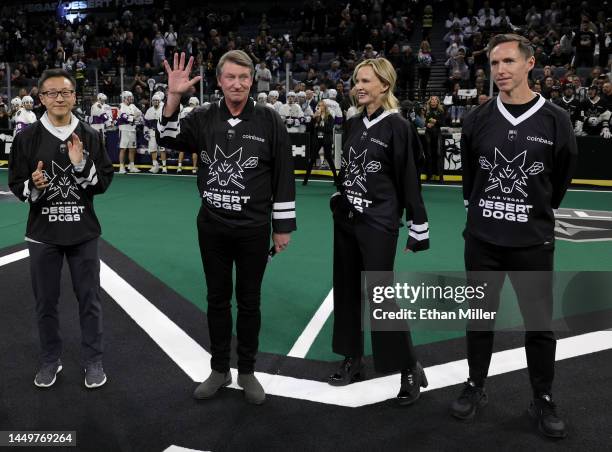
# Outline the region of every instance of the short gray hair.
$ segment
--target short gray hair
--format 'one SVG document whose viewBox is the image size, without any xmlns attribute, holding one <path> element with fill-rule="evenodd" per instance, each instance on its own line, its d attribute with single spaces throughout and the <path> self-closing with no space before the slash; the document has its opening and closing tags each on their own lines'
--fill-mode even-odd
<svg viewBox="0 0 612 452">
<path fill-rule="evenodd" d="M 253 77 L 255 72 L 254 65 L 252 60 L 247 53 L 241 50 L 231 50 L 222 55 L 216 67 L 216 76 L 221 77 L 223 65 L 227 62 L 230 62 L 242 66 L 250 68 L 251 77 Z"/>
</svg>

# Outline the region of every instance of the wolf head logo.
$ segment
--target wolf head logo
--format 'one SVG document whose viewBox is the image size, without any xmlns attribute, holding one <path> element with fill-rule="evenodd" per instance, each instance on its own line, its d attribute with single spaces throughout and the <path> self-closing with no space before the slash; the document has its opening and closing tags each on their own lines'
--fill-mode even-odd
<svg viewBox="0 0 612 452">
<path fill-rule="evenodd" d="M 346 179 L 343 185 L 350 187 L 360 182 L 365 182 L 366 178 L 365 159 L 367 151 L 365 150 L 359 155 L 350 147 L 349 156 L 349 161 L 346 168 Z"/>
<path fill-rule="evenodd" d="M 358 185 L 364 192 L 368 192 L 365 186 L 367 173 L 372 173 L 380 171 L 381 165 L 379 161 L 371 161 L 366 163 L 367 150 L 365 150 L 359 154 L 351 147 L 349 150 L 349 159 L 347 163 L 343 158 L 343 165 L 345 168 L 345 175 L 343 185 L 347 187 L 352 187 Z"/>
<path fill-rule="evenodd" d="M 244 170 L 256 167 L 258 162 L 258 157 L 251 157 L 241 163 L 243 148 L 240 148 L 230 155 L 226 155 L 219 146 L 215 146 L 214 158 L 211 162 L 208 158 L 202 160 L 210 161 L 208 170 L 211 177 L 206 184 L 211 184 L 216 180 L 221 187 L 226 187 L 232 184 L 242 189 L 246 188 L 238 181 L 242 179 Z"/>
<path fill-rule="evenodd" d="M 496 147 L 494 165 L 490 172 L 489 181 L 497 183 L 502 192 L 506 194 L 511 194 L 515 189 L 526 195 L 521 186 L 526 186 L 527 175 L 523 169 L 526 157 L 526 151 L 524 151 L 513 159 L 509 161 Z"/>
<path fill-rule="evenodd" d="M 71 196 L 78 200 L 80 197 L 77 193 L 76 187 L 71 172 L 72 165 L 70 164 L 64 169 L 53 161 L 52 164 L 52 172 L 53 176 L 49 182 L 49 194 L 48 199 L 50 200 L 60 195 L 64 200 Z M 46 173 L 45 175 L 49 180 L 49 177 Z"/>
<path fill-rule="evenodd" d="M 482 169 L 489 171 L 489 180 L 491 184 L 485 188 L 485 193 L 497 187 L 505 194 L 511 194 L 516 190 L 526 197 L 528 196 L 525 190 L 528 177 L 536 175 L 544 171 L 544 163 L 537 161 L 532 163 L 529 168 L 523 170 L 526 159 L 526 150 L 511 160 L 508 159 L 495 147 L 495 156 L 493 165 L 483 156 L 479 157 L 479 162 Z"/>
<path fill-rule="evenodd" d="M 243 179 L 242 173 L 243 171 L 240 163 L 242 152 L 242 148 L 229 155 L 225 155 L 221 149 L 217 146 L 214 153 L 214 160 L 209 167 L 209 174 L 212 176 L 216 176 L 219 184 L 223 187 L 227 186 L 235 179 Z"/>
</svg>

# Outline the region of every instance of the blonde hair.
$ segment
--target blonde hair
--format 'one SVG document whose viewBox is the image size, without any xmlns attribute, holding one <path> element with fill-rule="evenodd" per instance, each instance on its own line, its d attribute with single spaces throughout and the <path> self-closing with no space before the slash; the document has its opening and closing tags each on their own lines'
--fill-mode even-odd
<svg viewBox="0 0 612 452">
<path fill-rule="evenodd" d="M 355 68 L 352 79 L 354 84 L 356 84 L 357 74 L 360 69 L 367 66 L 371 67 L 379 81 L 384 85 L 388 86 L 387 91 L 383 93 L 382 102 L 382 106 L 384 110 L 391 110 L 398 109 L 400 104 L 393 92 L 397 78 L 397 74 L 392 64 L 385 58 L 375 58 L 373 59 L 367 59 L 358 64 Z M 358 110 L 361 112 L 363 110 L 363 106 L 358 106 Z"/>
<path fill-rule="evenodd" d="M 331 114 L 330 110 L 328 106 L 325 102 L 324 100 L 320 100 L 317 104 L 317 107 L 321 108 L 321 104 L 324 108 L 324 112 L 322 112 L 321 117 L 325 122 Z"/>
<path fill-rule="evenodd" d="M 430 113 L 433 109 L 431 105 L 431 101 L 434 99 L 438 100 L 437 101 L 437 107 L 434 109 L 439 112 L 444 112 L 444 109 L 438 96 L 432 96 L 427 100 L 426 105 L 426 113 Z"/>
</svg>

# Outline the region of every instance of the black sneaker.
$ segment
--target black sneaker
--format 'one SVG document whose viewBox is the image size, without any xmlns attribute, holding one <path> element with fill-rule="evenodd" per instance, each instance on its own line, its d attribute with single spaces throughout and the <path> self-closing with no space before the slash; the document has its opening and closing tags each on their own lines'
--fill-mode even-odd
<svg viewBox="0 0 612 452">
<path fill-rule="evenodd" d="M 528 410 L 529 415 L 537 421 L 538 427 L 541 433 L 550 438 L 564 438 L 567 436 L 566 425 L 564 421 L 558 417 L 556 410 L 556 406 L 549 394 L 544 394 L 539 397 L 534 399 L 531 403 Z"/>
<path fill-rule="evenodd" d="M 479 387 L 470 379 L 468 379 L 460 395 L 451 405 L 451 414 L 456 418 L 463 420 L 472 419 L 480 408 L 486 406 L 488 399 L 487 395 L 483 387 Z"/>
<path fill-rule="evenodd" d="M 429 385 L 424 371 L 421 364 L 417 362 L 416 367 L 412 369 L 401 371 L 401 386 L 397 398 L 398 404 L 403 406 L 412 404 L 420 398 L 420 387 L 426 388 Z"/>
<path fill-rule="evenodd" d="M 363 369 L 364 363 L 362 357 L 356 358 L 350 357 L 346 357 L 341 364 L 338 370 L 328 378 L 328 383 L 333 386 L 344 386 L 354 382 L 362 380 L 364 377 L 364 373 Z"/>
<path fill-rule="evenodd" d="M 85 369 L 85 378 L 84 383 L 86 388 L 90 389 L 94 389 L 104 385 L 107 381 L 107 377 L 104 371 L 103 366 L 101 360 L 96 362 L 88 363 Z"/>
<path fill-rule="evenodd" d="M 58 373 L 62 370 L 62 365 L 59 359 L 57 361 L 50 363 L 43 363 L 40 368 L 35 377 L 34 384 L 38 387 L 43 388 L 47 388 L 53 385 L 56 381 L 56 377 Z"/>
</svg>

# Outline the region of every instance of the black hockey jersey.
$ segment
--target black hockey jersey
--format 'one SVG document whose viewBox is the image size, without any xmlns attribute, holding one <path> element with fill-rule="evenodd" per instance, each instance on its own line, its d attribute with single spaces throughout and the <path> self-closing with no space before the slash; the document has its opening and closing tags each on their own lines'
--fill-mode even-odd
<svg viewBox="0 0 612 452">
<path fill-rule="evenodd" d="M 369 118 L 364 114 L 348 119 L 345 137 L 343 141 L 343 157 L 340 178 L 342 182 L 341 194 L 360 218 L 372 226 L 385 231 L 396 233 L 401 224 L 402 214 L 405 208 L 407 225 L 409 229 L 407 248 L 417 252 L 429 248 L 429 229 L 427 215 L 421 194 L 421 188 L 414 155 L 421 153 L 420 144 L 413 126 L 398 113 L 380 109 Z"/>
<path fill-rule="evenodd" d="M 565 110 L 569 113 L 572 124 L 575 124 L 576 120 L 580 120 L 580 103 L 578 99 L 574 96 L 568 99 L 564 96 L 561 96 L 553 101 L 553 103 Z"/>
<path fill-rule="evenodd" d="M 483 241 L 501 246 L 522 247 L 543 244 L 554 240 L 554 218 L 553 209 L 558 208 L 570 183 L 577 156 L 577 146 L 569 116 L 566 112 L 540 96 L 532 107 L 517 118 L 512 116 L 497 97 L 471 111 L 466 117 L 463 126 L 461 144 L 464 200 L 467 210 L 466 232 Z"/>
<path fill-rule="evenodd" d="M 602 99 L 598 97 L 595 102 L 588 98 L 580 104 L 580 120 L 583 121 L 583 131 L 588 135 L 592 135 L 599 136 L 603 127 L 609 127 L 609 118 L 601 115 L 607 111 L 608 107 Z"/>
<path fill-rule="evenodd" d="M 223 99 L 212 104 L 206 111 L 196 109 L 179 123 L 178 111 L 170 118 L 162 117 L 158 124 L 158 144 L 174 149 L 187 149 L 199 155 L 197 181 L 202 203 L 212 217 L 231 227 L 254 227 L 269 223 L 272 215 L 273 232 L 284 233 L 296 230 L 295 199 L 295 188 L 292 153 L 288 143 L 287 131 L 278 113 L 267 107 L 258 105 L 250 98 L 239 117 L 232 117 Z"/>
<path fill-rule="evenodd" d="M 81 243 L 99 236 L 101 229 L 94 210 L 93 199 L 95 195 L 105 192 L 113 178 L 113 167 L 104 147 L 99 133 L 88 125 L 73 116 L 70 126 L 60 129 L 53 126 L 45 113 L 40 120 L 17 135 L 12 145 L 9 161 L 9 187 L 20 200 L 30 203 L 30 210 L 27 224 L 26 239 L 49 244 L 67 246 Z M 66 144 L 74 131 L 83 143 L 86 153 L 84 166 L 78 171 L 70 161 Z M 39 161 L 43 161 L 43 167 L 49 186 L 41 192 L 35 188 L 31 175 L 36 169 Z"/>
</svg>

